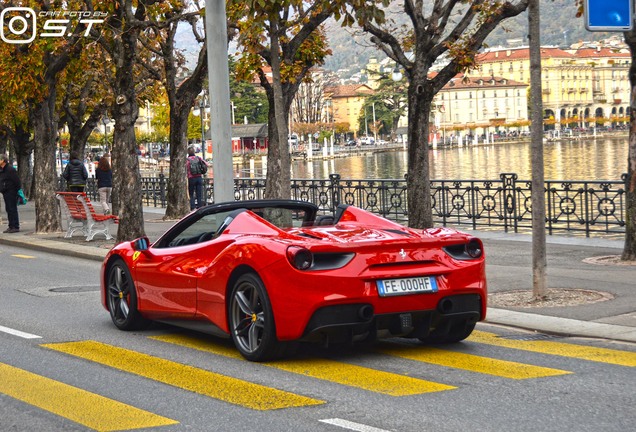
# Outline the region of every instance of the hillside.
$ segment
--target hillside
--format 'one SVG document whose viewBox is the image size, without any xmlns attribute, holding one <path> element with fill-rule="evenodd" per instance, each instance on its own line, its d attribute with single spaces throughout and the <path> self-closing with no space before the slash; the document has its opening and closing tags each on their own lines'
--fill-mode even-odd
<svg viewBox="0 0 636 432">
<path fill-rule="evenodd" d="M 594 33 L 586 31 L 582 18 L 576 18 L 576 8 L 574 0 L 541 0 L 540 10 L 541 16 L 541 45 L 549 45 L 566 46 L 581 41 L 599 40 L 608 37 L 609 33 Z M 338 23 L 332 21 L 328 25 L 328 34 L 333 55 L 328 58 L 325 64 L 326 69 L 335 71 L 341 69 L 349 68 L 352 73 L 358 71 L 366 64 L 369 58 L 375 56 L 381 58 L 385 56 L 370 43 L 369 36 L 355 30 L 342 28 Z M 507 45 L 507 40 L 520 39 L 527 45 L 527 12 L 519 16 L 506 21 L 487 38 L 486 43 L 490 47 Z M 391 17 L 397 22 L 406 22 L 407 18 L 402 14 L 392 13 Z M 401 6 L 402 2 L 395 2 L 391 7 Z"/>
</svg>

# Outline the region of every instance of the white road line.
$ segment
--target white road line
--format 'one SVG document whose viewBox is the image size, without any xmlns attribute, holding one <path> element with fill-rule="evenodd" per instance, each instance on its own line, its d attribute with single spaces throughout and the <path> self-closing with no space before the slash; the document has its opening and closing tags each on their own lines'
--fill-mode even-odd
<svg viewBox="0 0 636 432">
<path fill-rule="evenodd" d="M 0 326 L 0 331 L 6 333 L 16 336 L 18 336 L 27 339 L 32 339 L 41 338 L 41 336 L 31 334 L 17 330 L 2 326 Z"/>
<path fill-rule="evenodd" d="M 332 419 L 328 419 L 318 420 L 321 422 L 341 427 L 345 429 L 361 432 L 389 432 L 389 431 L 358 423 L 353 422 L 346 420 L 336 418 Z"/>
</svg>

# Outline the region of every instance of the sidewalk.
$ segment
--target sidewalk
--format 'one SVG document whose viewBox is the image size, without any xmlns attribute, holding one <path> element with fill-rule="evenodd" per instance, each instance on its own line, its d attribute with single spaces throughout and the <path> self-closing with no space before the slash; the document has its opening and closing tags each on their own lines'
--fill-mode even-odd
<svg viewBox="0 0 636 432">
<path fill-rule="evenodd" d="M 587 258 L 620 255 L 624 241 L 560 236 L 547 236 L 547 288 L 575 289 L 607 293 L 608 300 L 575 306 L 488 308 L 487 323 L 515 327 L 548 334 L 597 338 L 636 343 L 636 265 L 599 265 L 583 262 Z M 481 238 L 484 242 L 487 259 L 487 275 L 490 294 L 521 290 L 532 290 L 532 243 L 529 235 L 482 231 L 467 231 Z M 115 242 L 103 240 L 103 236 L 97 236 L 94 241 L 86 242 L 79 233 L 71 239 L 64 239 L 64 232 L 48 234 L 35 234 L 35 211 L 33 202 L 19 208 L 21 228 L 20 233 L 10 234 L 1 233 L 6 227 L 6 215 L 3 211 L 0 229 L 0 244 L 101 261 Z M 147 236 L 154 241 L 175 222 L 163 220 L 164 208 L 144 207 L 144 225 Z M 116 238 L 117 224 L 110 233 Z"/>
</svg>

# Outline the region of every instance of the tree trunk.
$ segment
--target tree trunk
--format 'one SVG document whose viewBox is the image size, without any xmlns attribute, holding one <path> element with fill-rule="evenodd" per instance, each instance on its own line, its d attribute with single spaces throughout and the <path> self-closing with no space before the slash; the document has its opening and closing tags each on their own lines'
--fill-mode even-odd
<svg viewBox="0 0 636 432">
<path fill-rule="evenodd" d="M 529 47 L 531 92 L 530 97 L 532 110 L 531 115 L 532 183 L 532 193 L 531 197 L 532 215 L 533 296 L 535 300 L 545 299 L 547 295 L 546 280 L 546 227 L 544 163 L 543 152 L 543 112 L 541 82 L 540 23 L 539 0 L 530 0 L 528 10 L 530 43 Z"/>
<path fill-rule="evenodd" d="M 271 59 L 272 73 L 272 84 L 270 98 L 274 103 L 270 105 L 268 116 L 270 124 L 268 135 L 269 139 L 268 160 L 265 194 L 266 199 L 289 199 L 291 195 L 290 155 L 288 141 L 288 124 L 287 119 L 290 104 L 285 99 L 282 88 L 280 68 L 281 64 L 279 55 L 273 55 Z M 276 14 L 272 14 L 271 26 L 270 30 L 271 52 L 279 53 L 278 29 L 277 25 Z"/>
<path fill-rule="evenodd" d="M 430 180 L 429 149 L 428 141 L 430 112 L 434 93 L 428 86 L 415 85 L 409 85 L 408 90 L 408 156 L 407 185 L 408 221 L 410 227 L 422 229 L 433 227 Z M 414 82 L 426 82 L 425 79 Z M 426 71 L 420 73 L 426 74 Z"/>
<path fill-rule="evenodd" d="M 134 127 L 138 114 L 138 106 L 134 98 L 126 98 L 125 102 L 114 106 L 113 111 L 115 122 L 112 157 L 113 183 L 113 208 L 120 218 L 118 228 L 117 243 L 145 236 L 142 204 L 141 197 L 141 180 Z M 126 94 L 131 94 L 133 90 L 129 90 Z"/>
<path fill-rule="evenodd" d="M 622 255 L 622 260 L 636 261 L 636 30 L 623 33 L 625 40 L 630 49 L 631 57 L 631 62 L 629 72 L 629 77 L 631 89 L 630 108 L 630 124 L 628 144 L 627 176 L 625 180 L 625 189 L 626 193 L 625 204 L 625 221 L 626 225 L 624 249 Z"/>
<path fill-rule="evenodd" d="M 54 119 L 56 92 L 55 82 L 48 83 L 49 93 L 47 97 L 35 107 L 32 113 L 31 123 L 34 131 L 34 141 L 38 144 L 35 148 L 34 159 L 36 163 L 34 168 L 35 198 L 35 233 L 46 233 L 57 232 L 61 230 L 61 224 L 57 198 L 54 196 L 57 189 L 58 181 L 55 156 L 57 132 L 57 125 Z"/>
<path fill-rule="evenodd" d="M 136 60 L 136 50 L 139 29 L 125 26 L 121 34 L 121 43 L 117 44 L 115 59 L 117 63 L 115 90 L 116 94 L 112 111 L 115 121 L 112 156 L 113 184 L 113 209 L 120 218 L 117 236 L 117 242 L 129 241 L 139 237 L 145 236 L 142 201 L 141 196 L 141 179 L 134 126 L 138 116 L 139 109 L 136 98 L 136 85 L 134 65 Z M 142 14 L 138 8 L 137 13 Z"/>
<path fill-rule="evenodd" d="M 188 197 L 187 180 L 185 165 L 187 154 L 187 123 L 190 107 L 186 107 L 184 103 L 175 103 L 171 102 L 171 106 L 176 108 L 170 110 L 170 169 L 169 180 L 167 190 L 167 205 L 164 219 L 179 219 L 189 212 L 190 209 Z"/>
<path fill-rule="evenodd" d="M 13 143 L 13 147 L 18 165 L 18 174 L 22 184 L 22 188 L 27 198 L 32 199 L 35 195 L 33 178 L 34 174 L 31 159 L 31 155 L 33 154 L 35 143 L 31 138 L 30 132 L 21 126 L 16 126 L 15 130 L 10 133 L 11 139 Z"/>
</svg>

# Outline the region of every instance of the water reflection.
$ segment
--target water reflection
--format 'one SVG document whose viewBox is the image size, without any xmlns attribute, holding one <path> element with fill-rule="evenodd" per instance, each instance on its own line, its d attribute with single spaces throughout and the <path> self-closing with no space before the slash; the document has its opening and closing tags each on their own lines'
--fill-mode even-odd
<svg viewBox="0 0 636 432">
<path fill-rule="evenodd" d="M 574 140 L 544 143 L 544 167 L 546 180 L 620 180 L 622 174 L 627 171 L 627 157 L 628 149 L 627 136 L 620 137 Z M 500 173 L 508 172 L 517 173 L 521 180 L 531 180 L 531 146 L 529 142 L 513 143 L 430 150 L 431 179 L 498 179 Z M 403 179 L 407 169 L 407 154 L 405 150 L 326 160 L 302 161 L 294 161 L 292 165 L 292 178 L 307 179 L 315 178 L 326 179 L 332 173 L 339 173 L 343 179 L 383 178 Z M 236 165 L 234 174 L 249 178 L 249 166 L 243 167 Z M 262 177 L 262 168 L 258 159 L 252 172 L 255 177 Z"/>
</svg>

